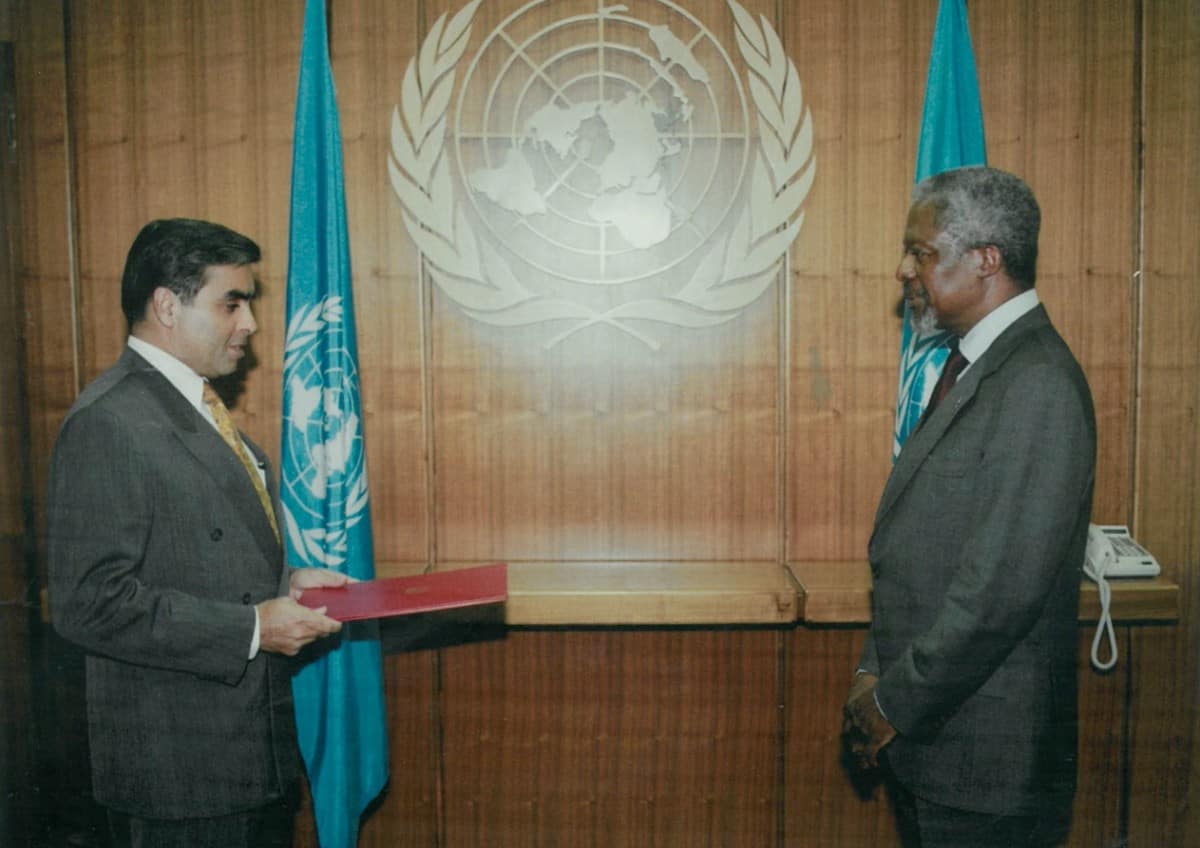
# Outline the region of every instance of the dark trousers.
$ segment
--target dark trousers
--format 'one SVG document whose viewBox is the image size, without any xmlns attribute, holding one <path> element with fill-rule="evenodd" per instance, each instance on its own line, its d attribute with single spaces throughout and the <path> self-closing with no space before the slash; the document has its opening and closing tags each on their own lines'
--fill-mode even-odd
<svg viewBox="0 0 1200 848">
<path fill-rule="evenodd" d="M 109 822 L 114 848 L 291 848 L 295 810 L 292 803 L 282 800 L 259 808 L 219 817 L 176 820 L 147 819 L 109 810 Z"/>
<path fill-rule="evenodd" d="M 915 796 L 892 779 L 888 787 L 904 848 L 1049 848 L 1061 844 L 1063 834 L 1058 834 L 1038 815 L 999 815 L 966 810 L 940 805 Z"/>
</svg>

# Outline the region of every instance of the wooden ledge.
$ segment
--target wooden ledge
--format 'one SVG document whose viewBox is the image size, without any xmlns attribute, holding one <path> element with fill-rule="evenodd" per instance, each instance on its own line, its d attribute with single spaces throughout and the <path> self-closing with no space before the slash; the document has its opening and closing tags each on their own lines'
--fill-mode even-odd
<svg viewBox="0 0 1200 848">
<path fill-rule="evenodd" d="M 517 626 L 550 626 L 791 624 L 800 621 L 812 624 L 867 624 L 870 620 L 870 572 L 866 561 L 810 561 L 781 564 L 761 561 L 677 562 L 509 562 L 509 598 L 504 610 L 506 624 Z M 1143 580 L 1112 580 L 1112 616 L 1116 623 L 1173 622 L 1179 619 L 1180 587 L 1162 578 Z M 482 563 L 466 563 L 438 563 L 432 570 L 419 563 L 376 563 L 379 578 L 469 567 Z M 1098 590 L 1092 582 L 1083 580 L 1080 608 L 1080 622 L 1095 622 L 1099 616 Z"/>
<path fill-rule="evenodd" d="M 799 617 L 804 621 L 817 624 L 868 623 L 871 615 L 870 604 L 871 580 L 869 566 L 865 561 L 815 561 L 789 563 L 788 567 L 801 589 Z M 1159 576 L 1151 579 L 1114 579 L 1110 581 L 1112 592 L 1110 612 L 1113 622 L 1171 622 L 1179 619 L 1179 586 Z M 1101 612 L 1097 586 L 1085 578 L 1081 586 L 1080 621 L 1096 622 Z"/>
<path fill-rule="evenodd" d="M 674 625 L 794 623 L 797 619 L 798 592 L 786 569 L 774 562 L 509 562 L 509 597 L 504 618 L 509 625 Z M 467 567 L 476 563 L 438 563 L 436 571 Z"/>
</svg>

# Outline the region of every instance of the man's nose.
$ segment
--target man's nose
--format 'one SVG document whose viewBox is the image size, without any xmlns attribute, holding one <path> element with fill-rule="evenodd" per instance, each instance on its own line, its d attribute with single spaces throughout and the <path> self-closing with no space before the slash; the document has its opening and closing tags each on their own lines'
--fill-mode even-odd
<svg viewBox="0 0 1200 848">
<path fill-rule="evenodd" d="M 903 283 L 912 278 L 915 274 L 914 261 L 909 254 L 904 254 L 901 259 L 894 274 L 898 282 Z"/>
<path fill-rule="evenodd" d="M 240 313 L 239 329 L 244 331 L 249 335 L 254 334 L 258 328 L 257 323 L 250 305 L 246 303 Z"/>
</svg>

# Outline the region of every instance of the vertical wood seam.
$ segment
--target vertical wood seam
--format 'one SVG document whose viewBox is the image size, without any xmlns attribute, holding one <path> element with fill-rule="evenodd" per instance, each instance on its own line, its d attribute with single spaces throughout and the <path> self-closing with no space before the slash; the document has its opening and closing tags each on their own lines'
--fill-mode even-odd
<svg viewBox="0 0 1200 848">
<path fill-rule="evenodd" d="M 777 428 L 776 515 L 779 563 L 786 563 L 789 556 L 790 492 L 790 428 L 791 344 L 792 274 L 791 255 L 796 246 L 793 242 L 783 256 L 777 297 L 779 313 L 777 321 L 778 345 L 777 368 Z M 775 638 L 776 668 L 775 682 L 776 694 L 776 765 L 774 795 L 775 845 L 781 848 L 786 845 L 787 801 L 786 785 L 787 773 L 787 641 L 783 631 L 778 631 Z M 774 0 L 775 29 L 787 40 L 791 32 L 785 25 L 785 0 Z M 785 41 L 785 55 L 790 47 Z"/>
<path fill-rule="evenodd" d="M 82 376 L 83 340 L 81 321 L 81 292 L 78 249 L 78 193 L 74 138 L 76 131 L 72 106 L 71 92 L 75 90 L 71 57 L 71 29 L 70 0 L 61 0 L 62 10 L 63 77 L 64 85 L 62 95 L 64 126 L 64 142 L 66 238 L 70 311 L 72 382 L 76 395 L 83 390 Z"/>
<path fill-rule="evenodd" d="M 1136 528 L 1136 520 L 1139 514 L 1142 473 L 1139 460 L 1139 430 L 1142 403 L 1144 355 L 1145 246 L 1146 213 L 1145 190 L 1146 167 L 1145 162 L 1146 132 L 1145 94 L 1146 77 L 1145 54 L 1144 0 L 1140 0 L 1134 6 L 1132 120 L 1134 137 L 1133 190 L 1134 209 L 1133 260 L 1131 300 L 1132 343 L 1130 353 L 1131 390 L 1132 396 L 1127 415 L 1130 433 L 1128 446 L 1129 482 L 1129 512 L 1127 519 L 1130 526 Z"/>
</svg>

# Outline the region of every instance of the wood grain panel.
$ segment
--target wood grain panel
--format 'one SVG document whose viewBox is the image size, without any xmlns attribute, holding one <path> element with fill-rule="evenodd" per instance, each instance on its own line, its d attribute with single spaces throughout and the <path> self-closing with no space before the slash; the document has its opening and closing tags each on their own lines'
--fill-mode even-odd
<svg viewBox="0 0 1200 848">
<path fill-rule="evenodd" d="M 0 776 L 0 842 L 18 844 L 29 839 L 32 819 L 34 748 L 32 735 L 28 731 L 35 713 L 33 681 L 30 668 L 32 611 L 28 605 L 32 595 L 26 552 L 27 524 L 25 500 L 29 493 L 27 460 L 28 422 L 23 385 L 22 297 L 17 270 L 19 245 L 17 158 L 14 148 L 6 145 L 0 156 L 0 646 L 0 761 L 6 765 Z M 0 102 L 6 115 L 14 110 L 14 66 L 12 44 L 0 42 Z"/>
<path fill-rule="evenodd" d="M 126 334 L 119 304 L 119 283 L 126 252 L 138 230 L 148 220 L 149 194 L 154 189 L 146 183 L 150 148 L 145 137 L 147 108 L 145 87 L 149 79 L 177 80 L 182 74 L 149 64 L 142 8 L 122 2 L 72 4 L 69 11 L 68 88 L 69 129 L 75 159 L 77 295 L 80 318 L 79 359 L 81 378 L 85 384 L 116 359 Z M 178 4 L 163 4 L 161 32 L 179 18 Z M 131 187 L 120 203 L 113 203 L 113 186 Z M 174 111 L 182 98 L 178 88 L 165 92 Z M 172 49 L 181 51 L 173 40 Z"/>
<path fill-rule="evenodd" d="M 885 790 L 875 783 L 853 778 L 842 760 L 840 739 L 843 703 L 859 659 L 866 629 L 800 628 L 786 635 L 786 674 L 783 691 L 786 714 L 785 772 L 783 780 L 785 845 L 818 848 L 870 848 L 900 845 Z"/>
<path fill-rule="evenodd" d="M 1121 799 L 1126 790 L 1123 773 L 1124 739 L 1126 714 L 1124 666 L 1132 660 L 1128 655 L 1128 628 L 1121 628 L 1118 634 L 1120 657 L 1118 667 L 1109 673 L 1099 673 L 1091 667 L 1089 658 L 1094 631 L 1092 626 L 1081 625 L 1078 643 L 1079 719 L 1078 780 L 1069 846 L 1120 845 L 1121 823 Z"/>
<path fill-rule="evenodd" d="M 22 2 L 17 10 L 24 36 L 14 45 L 18 109 L 18 143 L 21 154 L 19 182 L 22 210 L 19 226 L 21 250 L 19 278 L 25 308 L 22 316 L 27 355 L 23 365 L 29 410 L 29 449 L 34 502 L 40 528 L 42 495 L 52 444 L 62 418 L 76 396 L 78 378 L 75 355 L 75 316 L 71 261 L 73 247 L 69 217 L 65 98 L 66 90 L 62 9 L 59 5 Z"/>
<path fill-rule="evenodd" d="M 1132 417 L 1128 399 L 1132 391 L 1134 248 L 1136 237 L 1134 197 L 1135 95 L 1135 8 L 1113 3 L 1098 14 L 1082 7 L 1063 8 L 1054 16 L 1042 16 L 1022 0 L 1006 3 L 971 6 L 971 22 L 979 70 L 990 164 L 1020 173 L 1033 187 L 1043 211 L 1038 290 L 1056 325 L 1081 362 L 1089 378 L 1097 413 L 1099 470 L 1094 514 L 1101 523 L 1123 523 L 1130 507 L 1129 455 Z M 1038 83 L 1053 78 L 1053 87 Z"/>
<path fill-rule="evenodd" d="M 1169 3 L 1149 3 L 1144 6 L 1145 124 L 1145 255 L 1141 292 L 1142 314 L 1138 426 L 1135 531 L 1163 563 L 1165 572 L 1182 584 L 1181 621 L 1179 628 L 1140 630 L 1132 634 L 1130 703 L 1129 845 L 1190 844 L 1200 841 L 1200 716 L 1195 709 L 1200 697 L 1200 515 L 1195 508 L 1200 491 L 1200 434 L 1195 413 L 1200 404 L 1200 354 L 1195 340 L 1200 336 L 1200 180 L 1195 165 L 1200 152 L 1200 5 L 1180 0 Z"/>
<path fill-rule="evenodd" d="M 771 844 L 775 829 L 777 732 L 777 635 L 770 631 L 510 631 L 505 640 L 446 650 L 443 662 L 447 846 L 519 845 L 594 846 L 730 846 Z"/>
<path fill-rule="evenodd" d="M 926 52 L 901 47 L 930 42 L 933 21 L 914 2 L 881 6 L 858 4 L 788 4 L 785 17 L 785 40 L 805 87 L 816 130 L 818 174 L 804 231 L 793 248 L 788 427 L 788 559 L 864 559 L 875 507 L 890 467 L 891 433 L 895 405 L 900 324 L 894 313 L 899 294 L 894 274 L 912 179 L 924 76 L 916 58 Z M 817 49 L 825 44 L 844 44 L 841 50 Z"/>
</svg>

